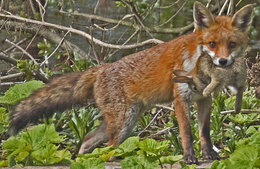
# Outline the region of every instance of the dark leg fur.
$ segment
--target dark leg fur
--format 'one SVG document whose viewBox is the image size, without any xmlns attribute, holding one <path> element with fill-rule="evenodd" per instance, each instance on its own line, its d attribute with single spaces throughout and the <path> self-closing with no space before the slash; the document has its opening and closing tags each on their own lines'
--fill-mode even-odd
<svg viewBox="0 0 260 169">
<path fill-rule="evenodd" d="M 244 88 L 242 87 L 238 87 L 236 96 L 235 109 L 235 113 L 240 113 L 242 105 L 242 101 Z"/>
<path fill-rule="evenodd" d="M 210 137 L 210 122 L 211 106 L 212 100 L 211 102 L 211 97 L 207 97 L 209 98 L 202 99 L 198 101 L 197 100 L 198 114 L 199 130 L 201 145 L 202 152 L 206 159 L 214 160 L 219 158 L 218 154 L 213 150 L 213 148 Z"/>
<path fill-rule="evenodd" d="M 88 153 L 92 152 L 95 148 L 104 143 L 108 141 L 108 140 L 105 130 L 106 132 L 106 129 L 107 125 L 105 121 L 102 121 L 100 126 L 92 133 L 86 136 L 80 148 L 79 153 L 82 154 Z"/>
</svg>

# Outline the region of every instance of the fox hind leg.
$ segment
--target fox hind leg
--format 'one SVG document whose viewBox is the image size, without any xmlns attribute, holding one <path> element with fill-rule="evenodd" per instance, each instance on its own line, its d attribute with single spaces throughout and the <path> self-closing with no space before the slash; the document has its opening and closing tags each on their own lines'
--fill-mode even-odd
<svg viewBox="0 0 260 169">
<path fill-rule="evenodd" d="M 116 147 L 120 144 L 129 136 L 130 136 L 131 132 L 135 125 L 142 111 L 143 107 L 143 105 L 138 103 L 136 104 L 132 104 L 124 113 L 122 112 L 118 112 L 119 115 L 114 119 L 113 118 L 113 122 L 108 123 L 107 128 L 107 132 L 108 138 L 109 140 L 108 145 L 112 145 L 115 147 Z"/>
<path fill-rule="evenodd" d="M 108 141 L 108 140 L 105 130 L 106 132 L 107 123 L 103 120 L 98 128 L 92 133 L 91 133 L 84 138 L 84 141 L 83 141 L 79 151 L 79 154 L 83 154 L 88 153 L 92 151 L 98 146 Z"/>
</svg>

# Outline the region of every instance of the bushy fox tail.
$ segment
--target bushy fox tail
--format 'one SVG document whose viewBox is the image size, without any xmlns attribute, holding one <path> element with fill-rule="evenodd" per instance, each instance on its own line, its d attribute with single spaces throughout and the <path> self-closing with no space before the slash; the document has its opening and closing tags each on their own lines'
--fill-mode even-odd
<svg viewBox="0 0 260 169">
<path fill-rule="evenodd" d="M 42 117 L 48 117 L 55 112 L 59 111 L 63 111 L 70 108 L 74 105 L 81 105 L 88 102 L 88 100 L 94 99 L 93 92 L 93 87 L 96 80 L 97 67 L 94 67 L 82 73 L 72 73 L 56 78 L 49 83 L 43 88 L 36 91 L 30 96 L 24 100 L 18 103 L 14 108 L 10 117 L 10 125 L 9 132 L 13 135 L 18 133 L 22 129 L 29 123 L 38 119 Z"/>
</svg>

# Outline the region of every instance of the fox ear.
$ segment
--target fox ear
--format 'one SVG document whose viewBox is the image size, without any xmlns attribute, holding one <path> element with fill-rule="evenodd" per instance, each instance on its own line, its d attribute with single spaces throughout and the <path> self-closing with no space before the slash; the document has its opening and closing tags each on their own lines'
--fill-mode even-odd
<svg viewBox="0 0 260 169">
<path fill-rule="evenodd" d="M 232 25 L 239 29 L 240 30 L 244 32 L 247 32 L 249 29 L 251 25 L 253 16 L 252 18 L 253 9 L 255 5 L 254 4 L 251 4 L 247 5 L 242 8 L 238 11 L 236 12 L 232 18 Z"/>
<path fill-rule="evenodd" d="M 189 77 L 185 76 L 177 76 L 173 78 L 173 82 L 178 83 L 187 83 L 189 84 L 193 83 L 193 79 Z"/>
<path fill-rule="evenodd" d="M 188 76 L 188 72 L 184 70 L 181 70 L 177 69 L 179 70 L 174 70 L 173 73 L 175 76 Z"/>
<path fill-rule="evenodd" d="M 195 1 L 193 7 L 193 11 L 194 25 L 196 30 L 200 30 L 204 28 L 208 28 L 214 21 L 214 18 L 211 12 L 201 3 L 197 1 Z"/>
</svg>

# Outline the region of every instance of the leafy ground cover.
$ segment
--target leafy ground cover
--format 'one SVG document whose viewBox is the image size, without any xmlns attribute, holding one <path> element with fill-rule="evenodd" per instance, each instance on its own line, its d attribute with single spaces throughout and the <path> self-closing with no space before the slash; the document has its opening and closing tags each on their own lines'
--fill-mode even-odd
<svg viewBox="0 0 260 169">
<path fill-rule="evenodd" d="M 16 85 L 5 92 L 0 98 L 1 107 L 0 108 L 1 159 L 0 166 L 19 166 L 61 164 L 70 165 L 71 169 L 104 168 L 106 161 L 113 160 L 118 160 L 123 168 L 157 168 L 165 164 L 174 164 L 182 159 L 182 150 L 177 125 L 177 121 L 174 115 L 170 115 L 170 111 L 160 108 L 154 108 L 144 113 L 135 129 L 133 133 L 134 136 L 129 138 L 117 148 L 109 147 L 97 148 L 92 153 L 83 155 L 77 155 L 77 152 L 85 135 L 91 132 L 99 123 L 100 114 L 97 108 L 92 105 L 80 108 L 76 107 L 61 114 L 55 114 L 49 119 L 42 120 L 44 123 L 29 127 L 14 137 L 9 137 L 7 131 L 9 122 L 8 117 L 12 107 L 17 102 L 31 94 L 36 89 L 43 87 L 43 83 L 39 81 L 32 81 L 22 84 Z M 260 168 L 260 134 L 259 125 L 260 114 L 253 111 L 260 108 L 260 101 L 254 97 L 251 90 L 247 90 L 244 95 L 243 104 L 243 109 L 248 109 L 252 113 L 246 114 L 242 113 L 233 115 L 233 114 L 220 113 L 224 110 L 232 110 L 234 106 L 235 97 L 231 97 L 225 94 L 219 95 L 214 101 L 211 119 L 211 135 L 213 143 L 219 150 L 222 157 L 230 157 L 224 160 L 214 162 L 211 168 L 215 169 L 236 167 L 241 168 L 247 166 L 247 168 Z M 194 144 L 196 153 L 198 157 L 202 157 L 201 153 L 197 128 L 196 107 L 193 107 L 192 116 L 192 128 L 194 135 Z M 188 166 L 181 162 L 182 168 L 195 168 L 195 165 Z"/>
</svg>

